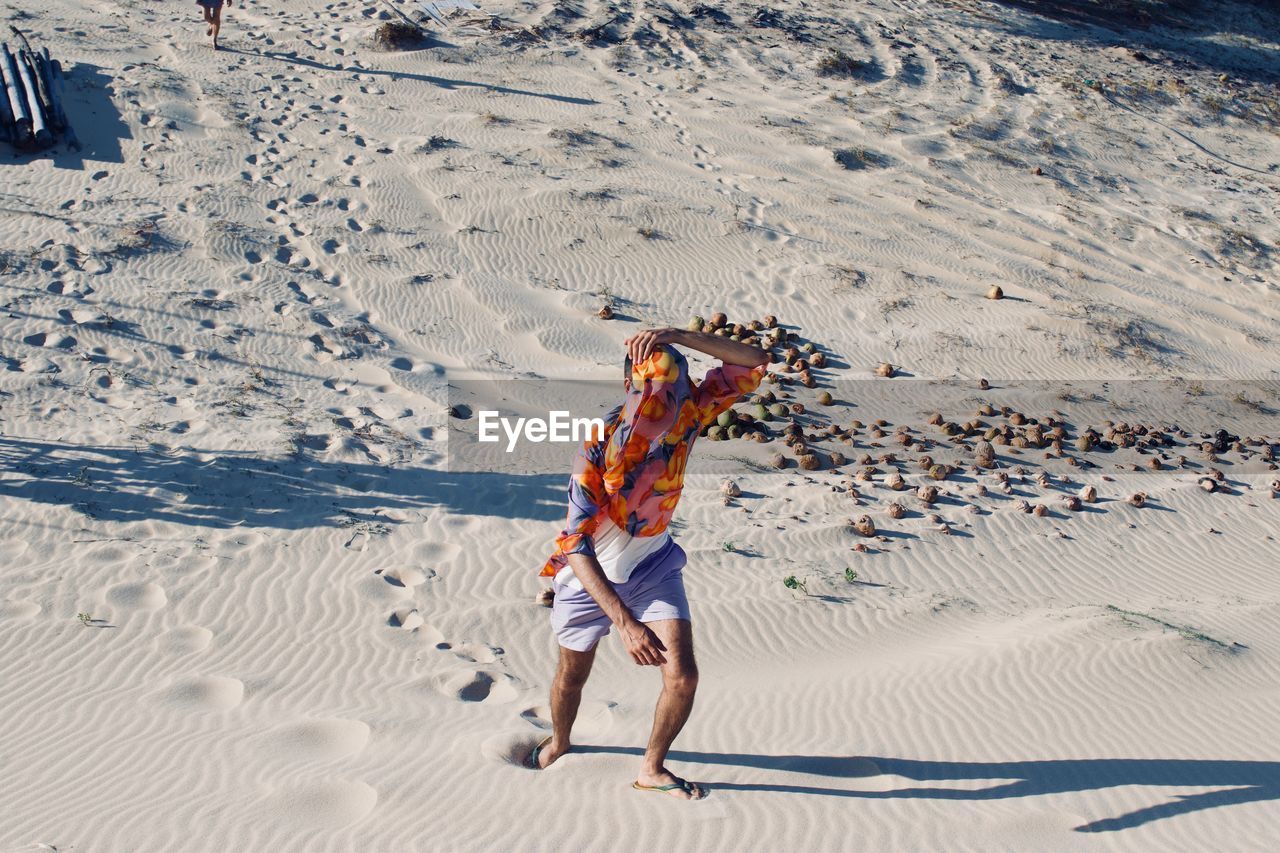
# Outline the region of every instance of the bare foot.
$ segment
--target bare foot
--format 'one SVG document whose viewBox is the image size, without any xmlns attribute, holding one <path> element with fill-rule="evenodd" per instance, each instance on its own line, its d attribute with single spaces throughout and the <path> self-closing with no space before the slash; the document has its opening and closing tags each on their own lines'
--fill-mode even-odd
<svg viewBox="0 0 1280 853">
<path fill-rule="evenodd" d="M 210 26 L 207 30 L 206 35 L 208 36 L 212 36 L 213 34 L 213 30 Z"/>
<path fill-rule="evenodd" d="M 569 744 L 559 745 L 554 739 L 542 748 L 538 755 L 538 769 L 544 769 L 554 762 L 569 750 Z"/>
<path fill-rule="evenodd" d="M 635 784 L 645 790 L 659 789 L 669 786 L 676 786 L 662 792 L 685 800 L 700 800 L 707 796 L 707 791 L 697 784 L 680 778 L 676 776 L 664 767 L 657 773 L 640 772 Z"/>
</svg>

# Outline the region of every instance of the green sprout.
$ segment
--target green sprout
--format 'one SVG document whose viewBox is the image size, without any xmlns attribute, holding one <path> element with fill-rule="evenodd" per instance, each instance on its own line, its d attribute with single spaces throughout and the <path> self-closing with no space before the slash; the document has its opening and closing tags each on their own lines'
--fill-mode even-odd
<svg viewBox="0 0 1280 853">
<path fill-rule="evenodd" d="M 805 582 L 793 575 L 789 575 L 783 579 L 783 583 L 786 588 L 793 590 L 799 590 L 808 595 Z"/>
<path fill-rule="evenodd" d="M 89 613 L 81 612 L 78 613 L 76 618 L 85 626 L 89 626 L 92 622 L 96 621 Z"/>
<path fill-rule="evenodd" d="M 850 568 L 845 568 L 844 574 L 846 581 L 851 584 L 854 584 L 858 582 L 858 576 L 856 571 Z"/>
<path fill-rule="evenodd" d="M 725 541 L 722 545 L 722 550 L 729 552 L 735 552 L 735 547 L 732 541 Z"/>
</svg>

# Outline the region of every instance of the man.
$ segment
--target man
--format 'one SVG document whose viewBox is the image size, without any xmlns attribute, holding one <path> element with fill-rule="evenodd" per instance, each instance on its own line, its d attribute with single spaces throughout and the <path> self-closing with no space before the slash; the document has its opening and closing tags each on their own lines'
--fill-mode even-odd
<svg viewBox="0 0 1280 853">
<path fill-rule="evenodd" d="M 197 0 L 196 4 L 203 9 L 204 21 L 209 25 L 206 34 L 212 37 L 214 51 L 218 49 L 218 38 L 221 22 L 220 17 L 222 8 L 224 4 L 224 0 Z M 232 6 L 232 0 L 225 0 L 226 6 Z"/>
<path fill-rule="evenodd" d="M 743 395 L 759 386 L 771 357 L 761 349 L 707 333 L 666 329 L 646 331 L 626 340 L 625 401 L 606 417 L 605 435 L 588 437 L 579 451 L 570 483 L 568 522 L 541 574 L 555 578 L 551 621 L 560 645 L 559 663 L 551 693 L 553 733 L 534 749 L 528 764 L 543 770 L 571 748 L 570 733 L 599 640 L 616 625 L 628 654 L 637 665 L 661 667 L 663 684 L 649 741 L 634 788 L 690 799 L 704 798 L 703 787 L 675 776 L 664 764 L 670 746 L 690 715 L 698 676 L 692 645 L 692 628 L 681 572 L 687 558 L 666 530 L 679 498 L 688 454 L 701 430 Z M 698 350 L 723 361 L 697 384 L 690 381 L 687 361 L 672 345 Z"/>
</svg>

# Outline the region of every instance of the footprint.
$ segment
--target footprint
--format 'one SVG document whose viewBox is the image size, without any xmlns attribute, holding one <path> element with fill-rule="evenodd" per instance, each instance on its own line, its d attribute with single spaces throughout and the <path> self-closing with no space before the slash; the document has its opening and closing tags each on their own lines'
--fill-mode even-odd
<svg viewBox="0 0 1280 853">
<path fill-rule="evenodd" d="M 545 735 L 530 736 L 522 733 L 501 733 L 490 737 L 481 744 L 481 755 L 491 761 L 525 768 L 534 748 Z M 556 772 L 561 765 L 559 762 L 543 772 Z"/>
<path fill-rule="evenodd" d="M 385 570 L 378 570 L 374 573 L 380 574 L 386 581 L 394 586 L 413 588 L 436 576 L 435 571 L 430 569 L 424 571 L 411 567 L 396 567 Z"/>
<path fill-rule="evenodd" d="M 618 707 L 616 702 L 608 701 L 588 700 L 581 703 L 574 727 L 575 732 L 594 735 L 603 733 L 610 728 L 614 720 L 614 709 Z M 527 708 L 520 712 L 520 717 L 539 729 L 551 730 L 552 724 L 550 706 L 543 704 L 539 704 Z"/>
<path fill-rule="evenodd" d="M 81 309 L 61 309 L 58 313 L 63 322 L 72 325 L 82 326 L 86 325 L 104 323 L 107 318 L 99 312 L 91 310 Z"/>
<path fill-rule="evenodd" d="M 297 437 L 294 441 L 295 446 L 299 448 L 304 448 L 308 450 L 322 452 L 327 451 L 335 445 L 335 439 L 331 434 L 323 433 L 318 434 L 304 434 Z"/>
<path fill-rule="evenodd" d="M 208 647 L 212 640 L 213 632 L 201 626 L 189 625 L 176 628 L 156 638 L 155 643 L 157 650 L 177 655 L 190 654 L 201 651 Z"/>
<path fill-rule="evenodd" d="M 197 676 L 177 680 L 163 691 L 160 697 L 163 702 L 179 709 L 194 711 L 225 711 L 238 705 L 242 701 L 244 693 L 244 684 L 237 679 L 217 676 Z"/>
<path fill-rule="evenodd" d="M 443 633 L 434 626 L 424 621 L 417 608 L 401 608 L 392 612 L 387 621 L 388 625 L 405 633 L 413 635 L 430 646 L 442 649 L 449 649 L 449 644 L 445 642 Z"/>
<path fill-rule="evenodd" d="M 461 547 L 453 543 L 431 542 L 423 542 L 414 548 L 414 559 L 424 562 L 446 563 L 456 557 L 461 551 Z"/>
<path fill-rule="evenodd" d="M 370 737 L 370 727 L 363 721 L 343 718 L 316 718 L 298 720 L 267 732 L 262 738 L 266 749 L 286 759 L 320 760 L 333 760 L 356 755 L 365 749 Z"/>
<path fill-rule="evenodd" d="M 127 609 L 140 610 L 153 610 L 164 606 L 168 600 L 164 590 L 156 584 L 149 582 L 129 583 L 116 585 L 107 591 L 106 596 L 107 602 Z"/>
<path fill-rule="evenodd" d="M 411 631 L 422 627 L 425 623 L 424 619 L 416 608 L 403 608 L 397 610 L 392 613 L 388 620 L 389 625 Z"/>
<path fill-rule="evenodd" d="M 349 394 L 352 388 L 352 384 L 343 380 L 330 378 L 325 380 L 322 384 L 340 394 Z"/>
<path fill-rule="evenodd" d="M 439 692 L 463 702 L 474 703 L 484 702 L 491 703 L 501 703 L 511 701 L 517 697 L 518 691 L 514 685 L 515 679 L 509 675 L 484 671 L 459 670 L 439 676 L 436 680 L 436 687 Z"/>
<path fill-rule="evenodd" d="M 345 351 L 341 346 L 330 340 L 321 334 L 317 333 L 311 336 L 306 340 L 313 345 L 313 355 L 319 360 L 328 360 L 335 356 L 341 356 Z"/>
<path fill-rule="evenodd" d="M 299 301 L 310 304 L 316 299 L 316 293 L 295 281 L 288 282 L 289 289 L 296 294 Z"/>
<path fill-rule="evenodd" d="M 362 406 L 355 409 L 358 414 L 380 420 L 390 420 L 412 416 L 412 410 L 403 408 L 380 404 L 376 404 L 372 406 Z"/>
<path fill-rule="evenodd" d="M 489 646 L 484 644 L 463 644 L 459 645 L 450 645 L 449 649 L 456 656 L 463 660 L 471 663 L 486 664 L 495 662 L 504 651 L 502 648 Z"/>
</svg>

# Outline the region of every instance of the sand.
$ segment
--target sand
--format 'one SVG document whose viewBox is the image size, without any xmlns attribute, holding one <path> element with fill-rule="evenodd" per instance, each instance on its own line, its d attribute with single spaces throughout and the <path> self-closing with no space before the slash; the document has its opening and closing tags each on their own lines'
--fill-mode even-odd
<svg viewBox="0 0 1280 853">
<path fill-rule="evenodd" d="M 84 149 L 0 158 L 0 448 L 0 851 L 758 850 L 1263 850 L 1272 846 L 1280 784 L 1280 525 L 1266 443 L 1280 440 L 1277 231 L 1279 18 L 1260 4 L 1211 3 L 1177 27 L 1128 27 L 1091 5 L 1082 20 L 1041 17 L 1032 3 L 912 2 L 725 4 L 502 3 L 455 14 L 430 48 L 394 54 L 370 46 L 386 5 L 277 3 L 224 9 L 223 51 L 213 52 L 192 4 L 52 2 L 8 18 L 67 66 L 69 112 Z M 780 443 L 700 442 L 677 516 L 703 680 L 671 766 L 713 790 L 694 805 L 631 790 L 659 681 L 606 639 L 584 698 L 574 751 L 540 775 L 519 765 L 550 725 L 546 699 L 557 652 L 535 577 L 563 517 L 565 473 L 451 467 L 447 383 L 460 377 L 563 380 L 615 378 L 627 335 L 721 310 L 738 323 L 770 314 L 830 355 L 818 379 L 838 400 L 824 418 L 863 427 L 836 470 L 770 469 Z M 1168 451 L 1076 454 L 1089 466 L 1001 446 L 999 470 L 972 472 L 925 421 L 934 410 L 961 424 L 985 403 L 1102 422 L 1195 423 Z M 929 482 L 915 452 L 888 446 L 898 424 L 931 436 L 960 463 L 932 508 L 886 486 L 882 452 L 898 451 L 911 489 Z M 1210 459 L 1197 447 L 1202 427 L 1259 440 Z M 1089 483 L 1102 499 L 1072 512 L 1061 500 Z M 1154 383 L 1133 409 L 1118 406 L 1133 379 Z M 866 513 L 884 538 L 859 538 L 848 520 Z M 725 505 L 719 486 L 729 476 L 744 494 Z M 855 481 L 867 452 L 881 470 Z M 867 427 L 889 420 L 881 449 Z"/>
</svg>

